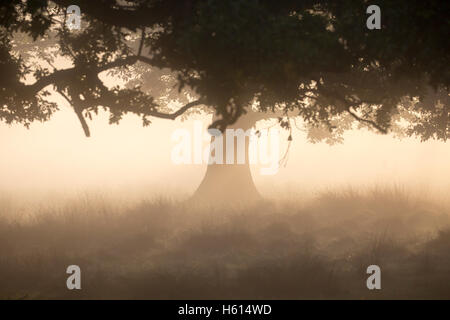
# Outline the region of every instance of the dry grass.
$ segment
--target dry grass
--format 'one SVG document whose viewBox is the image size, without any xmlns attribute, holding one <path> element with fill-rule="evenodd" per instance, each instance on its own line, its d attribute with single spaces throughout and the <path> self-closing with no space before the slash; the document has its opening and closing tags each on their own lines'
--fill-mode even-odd
<svg viewBox="0 0 450 320">
<path fill-rule="evenodd" d="M 268 202 L 240 208 L 217 208 L 161 199 L 144 202 L 129 209 L 98 197 L 85 196 L 52 208 L 34 208 L 33 216 L 18 219 L 12 217 L 24 217 L 7 197 L 0 200 L 0 298 L 21 299 L 46 299 L 51 298 L 74 299 L 280 299 L 332 299 L 425 298 L 450 299 L 450 210 L 447 206 L 419 197 L 400 189 L 375 189 L 365 191 L 326 191 L 309 201 L 276 203 Z M 70 291 L 66 289 L 66 267 L 73 263 L 82 268 L 82 291 Z M 373 292 L 366 288 L 366 267 L 372 264 L 380 265 L 382 272 L 382 290 Z"/>
</svg>

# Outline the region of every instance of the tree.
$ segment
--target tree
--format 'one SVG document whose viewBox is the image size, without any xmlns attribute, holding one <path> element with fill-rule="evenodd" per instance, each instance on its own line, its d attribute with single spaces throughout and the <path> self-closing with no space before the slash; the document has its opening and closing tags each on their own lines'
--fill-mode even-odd
<svg viewBox="0 0 450 320">
<path fill-rule="evenodd" d="M 125 113 L 141 115 L 144 125 L 150 124 L 152 117 L 172 119 L 194 112 L 210 110 L 214 115 L 212 126 L 222 131 L 228 126 L 253 126 L 258 119 L 276 116 L 284 127 L 290 128 L 289 117 L 299 116 L 312 131 L 324 128 L 329 132 L 315 137 L 334 137 L 350 127 L 348 118 L 380 133 L 387 133 L 399 119 L 406 119 L 408 125 L 401 130 L 409 135 L 446 140 L 450 132 L 448 95 L 449 75 L 449 54 L 446 46 L 449 24 L 446 14 L 450 4 L 441 1 L 405 2 L 382 0 L 377 2 L 382 11 L 382 30 L 366 29 L 366 1 L 336 1 L 188 0 L 183 2 L 172 0 L 97 1 L 81 0 L 25 1 L 1 1 L 0 54 L 1 85 L 0 102 L 0 119 L 9 123 L 22 123 L 27 126 L 33 121 L 47 121 L 59 107 L 46 98 L 53 89 L 70 102 L 87 137 L 91 134 L 86 120 L 101 108 L 109 111 L 111 123 L 119 122 Z M 240 190 L 240 196 L 255 194 L 251 187 L 235 188 L 252 185 L 249 169 L 229 168 L 227 173 L 215 174 L 219 168 L 210 166 L 199 190 L 211 190 L 206 178 L 228 177 L 228 189 Z M 68 30 L 65 24 L 66 7 L 78 4 L 82 12 L 82 29 L 78 31 Z M 105 71 L 129 80 L 126 86 L 106 87 L 101 76 Z M 52 64 L 56 57 L 66 60 L 72 67 L 59 70 Z M 224 184 L 217 183 L 212 193 L 226 192 Z M 168 106 L 171 99 L 183 105 L 175 111 Z M 37 45 L 41 63 L 32 64 Z M 143 81 L 135 81 L 136 73 Z M 25 78 L 34 80 L 27 84 Z"/>
</svg>

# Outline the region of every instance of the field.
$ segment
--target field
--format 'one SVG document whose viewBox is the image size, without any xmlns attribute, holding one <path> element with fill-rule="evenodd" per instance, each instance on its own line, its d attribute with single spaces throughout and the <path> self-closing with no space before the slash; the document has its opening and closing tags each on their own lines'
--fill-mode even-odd
<svg viewBox="0 0 450 320">
<path fill-rule="evenodd" d="M 370 188 L 362 190 L 321 191 L 310 199 L 298 200 L 294 194 L 287 200 L 278 202 L 268 201 L 252 205 L 222 208 L 162 198 L 147 200 L 127 205 L 120 205 L 111 198 L 93 194 L 59 202 L 53 206 L 37 206 L 25 215 L 15 201 L 5 196 L 0 201 L 0 299 L 280 299 L 450 299 L 450 206 L 446 202 L 410 192 L 400 188 Z M 80 266 L 82 271 L 82 289 L 70 291 L 66 287 L 66 267 L 74 264 Z M 373 263 L 381 267 L 381 290 L 368 290 L 366 286 L 366 268 Z"/>
</svg>

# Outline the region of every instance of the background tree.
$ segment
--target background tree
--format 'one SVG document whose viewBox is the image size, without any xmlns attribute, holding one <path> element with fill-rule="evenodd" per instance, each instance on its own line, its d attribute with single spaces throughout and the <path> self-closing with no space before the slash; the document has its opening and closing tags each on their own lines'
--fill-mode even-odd
<svg viewBox="0 0 450 320">
<path fill-rule="evenodd" d="M 400 128 L 404 134 L 446 140 L 450 132 L 448 95 L 449 75 L 448 69 L 449 59 L 446 40 L 449 33 L 449 23 L 446 15 L 450 4 L 438 1 L 419 2 L 377 1 L 382 10 L 382 30 L 366 29 L 366 1 L 329 1 L 193 0 L 180 2 L 174 0 L 96 1 L 82 0 L 26 1 L 1 1 L 0 54 L 1 85 L 0 100 L 0 119 L 9 123 L 17 122 L 28 126 L 32 121 L 47 121 L 59 107 L 47 97 L 54 91 L 69 101 L 88 137 L 91 133 L 86 120 L 102 108 L 110 113 L 110 123 L 117 123 L 127 112 L 141 116 L 144 125 L 149 125 L 152 117 L 173 119 L 189 113 L 209 110 L 214 113 L 213 127 L 223 130 L 228 126 L 252 127 L 257 120 L 276 116 L 284 127 L 289 128 L 287 117 L 299 116 L 311 130 L 313 139 L 332 138 L 350 127 L 349 118 L 370 129 L 386 134 L 399 119 L 407 119 L 407 124 Z M 208 190 L 207 196 L 228 190 L 243 197 L 254 195 L 255 191 L 248 166 L 242 167 L 210 166 L 199 190 Z M 82 12 L 82 30 L 69 31 L 64 24 L 66 8 L 73 4 L 79 5 Z M 106 71 L 129 82 L 124 86 L 107 87 L 101 78 Z M 56 58 L 65 60 L 71 67 L 59 70 L 53 65 Z M 168 105 L 170 100 L 176 100 L 183 105 L 175 110 Z M 318 128 L 325 128 L 329 132 L 317 134 Z"/>
</svg>

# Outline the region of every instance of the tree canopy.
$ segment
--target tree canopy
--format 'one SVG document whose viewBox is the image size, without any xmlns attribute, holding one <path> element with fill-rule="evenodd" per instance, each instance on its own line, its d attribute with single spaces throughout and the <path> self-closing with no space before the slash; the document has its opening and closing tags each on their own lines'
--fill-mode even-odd
<svg viewBox="0 0 450 320">
<path fill-rule="evenodd" d="M 432 138 L 446 140 L 450 133 L 448 34 L 450 30 L 447 15 L 450 5 L 444 1 L 402 1 L 384 0 L 376 1 L 382 12 L 380 31 L 366 29 L 367 1 L 211 0 L 96 0 L 64 0 L 42 1 L 2 0 L 0 11 L 0 120 L 29 125 L 32 121 L 47 121 L 59 107 L 47 97 L 53 89 L 70 102 L 88 136 L 89 130 L 85 118 L 103 108 L 109 112 L 111 123 L 118 122 L 126 112 L 142 116 L 144 125 L 150 124 L 151 117 L 174 119 L 197 107 L 206 106 L 216 112 L 217 120 L 211 125 L 222 130 L 249 111 L 274 112 L 299 116 L 312 125 L 325 125 L 330 131 L 339 130 L 333 120 L 346 115 L 368 127 L 386 133 L 395 121 L 406 118 L 405 133 L 427 139 Z M 82 8 L 81 30 L 69 30 L 65 24 L 67 7 L 74 4 Z M 100 75 L 106 72 L 126 78 L 128 85 L 108 87 Z M 174 111 L 166 102 L 175 96 L 183 105 Z M 59 70 L 53 62 L 63 58 L 71 67 Z M 145 81 L 134 81 L 138 73 Z"/>
</svg>

